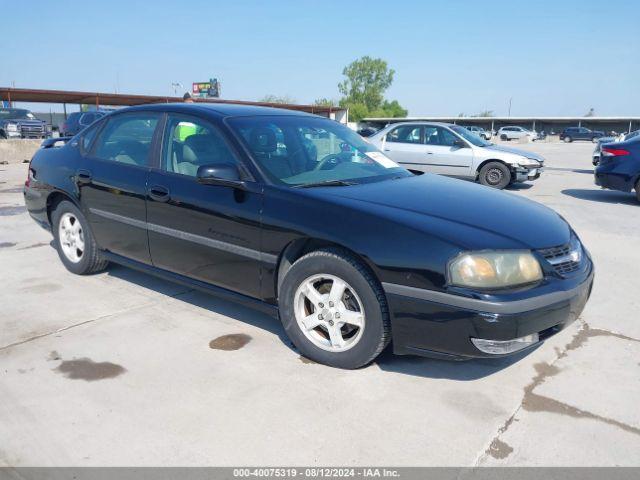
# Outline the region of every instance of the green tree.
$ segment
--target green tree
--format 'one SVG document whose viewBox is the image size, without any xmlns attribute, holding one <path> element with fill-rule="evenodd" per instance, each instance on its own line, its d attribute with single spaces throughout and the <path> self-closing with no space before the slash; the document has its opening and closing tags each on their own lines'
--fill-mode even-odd
<svg viewBox="0 0 640 480">
<path fill-rule="evenodd" d="M 338 106 L 338 101 L 333 99 L 323 98 L 319 98 L 321 99 L 317 99 L 314 101 L 314 105 L 318 106 L 329 107 L 334 107 Z"/>
<path fill-rule="evenodd" d="M 407 115 L 407 110 L 401 107 L 397 100 L 389 101 L 384 99 L 384 94 L 393 81 L 395 71 L 389 68 L 385 60 L 365 56 L 354 61 L 344 68 L 343 73 L 345 78 L 337 87 L 343 96 L 338 104 L 343 108 L 349 108 L 349 119 L 355 122 L 367 117 L 403 117 Z"/>
<path fill-rule="evenodd" d="M 260 101 L 261 102 L 269 103 L 286 104 L 292 104 L 296 102 L 295 99 L 287 95 L 280 96 L 278 95 L 269 94 L 264 96 Z"/>
<path fill-rule="evenodd" d="M 392 83 L 395 71 L 387 67 L 387 62 L 381 59 L 365 56 L 354 61 L 343 69 L 343 75 L 347 78 L 339 84 L 338 88 L 343 97 L 340 104 L 362 104 L 370 111 L 377 109 L 382 105 L 384 93 Z"/>
</svg>

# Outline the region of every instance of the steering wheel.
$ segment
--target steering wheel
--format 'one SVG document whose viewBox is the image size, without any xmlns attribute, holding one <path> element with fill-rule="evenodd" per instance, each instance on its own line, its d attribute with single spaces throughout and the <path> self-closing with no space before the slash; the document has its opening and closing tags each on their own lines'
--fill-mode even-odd
<svg viewBox="0 0 640 480">
<path fill-rule="evenodd" d="M 322 160 L 321 159 L 315 167 L 313 171 L 325 170 L 329 170 L 334 168 L 343 161 L 340 158 L 340 154 L 330 154 L 325 156 Z M 326 168 L 324 167 L 330 164 L 330 168 Z"/>
</svg>

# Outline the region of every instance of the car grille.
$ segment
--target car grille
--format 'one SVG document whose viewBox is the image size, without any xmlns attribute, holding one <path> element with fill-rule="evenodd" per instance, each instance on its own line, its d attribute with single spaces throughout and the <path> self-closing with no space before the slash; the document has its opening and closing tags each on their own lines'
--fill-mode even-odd
<svg viewBox="0 0 640 480">
<path fill-rule="evenodd" d="M 42 135 L 44 132 L 44 125 L 42 124 L 23 124 L 20 126 L 21 134 L 26 136 L 31 135 Z"/>
<path fill-rule="evenodd" d="M 583 248 L 577 238 L 573 237 L 570 243 L 562 246 L 543 249 L 538 250 L 552 266 L 559 275 L 565 277 L 580 269 L 584 256 Z"/>
</svg>

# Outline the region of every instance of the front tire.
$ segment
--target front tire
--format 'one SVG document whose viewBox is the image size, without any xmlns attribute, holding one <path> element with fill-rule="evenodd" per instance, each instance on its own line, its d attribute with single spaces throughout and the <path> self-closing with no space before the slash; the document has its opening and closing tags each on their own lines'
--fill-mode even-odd
<svg viewBox="0 0 640 480">
<path fill-rule="evenodd" d="M 286 274 L 281 286 L 279 297 L 280 317 L 287 334 L 302 355 L 314 361 L 338 368 L 353 369 L 367 365 L 375 359 L 390 341 L 390 319 L 385 295 L 380 284 L 371 271 L 350 253 L 340 248 L 326 248 L 306 254 L 295 262 Z"/>
<path fill-rule="evenodd" d="M 511 173 L 508 167 L 504 164 L 500 162 L 495 161 L 485 164 L 481 169 L 479 175 L 479 182 L 483 185 L 499 189 L 503 189 L 511 183 Z"/>
<path fill-rule="evenodd" d="M 500 138 L 502 141 L 507 141 L 509 140 L 506 134 L 502 134 L 501 133 Z"/>
<path fill-rule="evenodd" d="M 637 200 L 640 202 L 640 179 L 639 179 L 635 186 L 636 196 Z"/>
<path fill-rule="evenodd" d="M 65 200 L 57 205 L 52 215 L 52 229 L 54 237 L 54 242 L 60 258 L 65 267 L 73 273 L 81 275 L 98 272 L 105 269 L 108 264 L 102 257 L 89 228 L 87 220 L 79 209 L 72 203 Z"/>
<path fill-rule="evenodd" d="M 592 140 L 593 143 L 596 144 L 597 144 L 599 139 L 597 138 L 599 137 L 593 137 Z"/>
<path fill-rule="evenodd" d="M 572 138 L 570 136 L 566 136 L 564 139 L 565 144 L 566 143 L 570 143 L 572 142 Z"/>
</svg>

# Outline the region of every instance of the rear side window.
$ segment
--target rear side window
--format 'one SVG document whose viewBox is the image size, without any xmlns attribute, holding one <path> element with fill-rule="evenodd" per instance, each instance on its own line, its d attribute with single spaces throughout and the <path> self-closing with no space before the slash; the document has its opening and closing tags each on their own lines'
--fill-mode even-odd
<svg viewBox="0 0 640 480">
<path fill-rule="evenodd" d="M 91 113 L 86 113 L 84 114 L 83 114 L 79 121 L 80 125 L 87 126 L 94 122 L 95 120 L 95 114 Z"/>
<path fill-rule="evenodd" d="M 412 143 L 417 144 L 421 143 L 421 127 L 417 126 L 410 125 L 406 125 L 397 128 L 391 131 L 387 136 L 387 142 L 406 143 Z"/>
<path fill-rule="evenodd" d="M 156 113 L 141 113 L 121 115 L 110 118 L 97 141 L 94 150 L 94 156 L 101 159 L 139 166 L 145 166 L 149 164 L 149 155 L 153 137 L 159 118 Z"/>
</svg>

